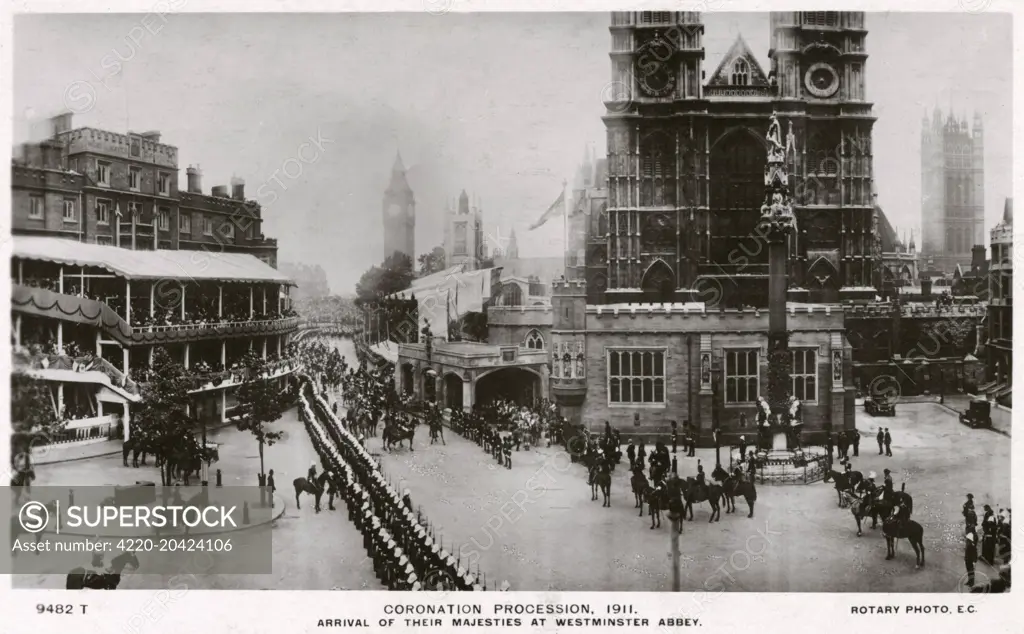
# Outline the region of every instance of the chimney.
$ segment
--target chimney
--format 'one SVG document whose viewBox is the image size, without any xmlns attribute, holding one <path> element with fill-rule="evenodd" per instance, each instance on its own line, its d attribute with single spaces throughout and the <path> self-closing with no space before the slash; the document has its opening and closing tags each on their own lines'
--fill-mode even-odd
<svg viewBox="0 0 1024 634">
<path fill-rule="evenodd" d="M 54 140 L 46 140 L 40 143 L 40 149 L 42 157 L 42 166 L 46 169 L 62 169 L 62 145 L 58 142 Z"/>
<path fill-rule="evenodd" d="M 242 178 L 232 177 L 231 182 L 232 199 L 243 201 L 245 200 L 244 190 L 245 182 Z"/>
<path fill-rule="evenodd" d="M 986 274 L 988 268 L 986 248 L 984 245 L 974 245 L 972 248 L 972 273 L 977 274 Z"/>
<path fill-rule="evenodd" d="M 212 188 L 211 195 L 215 197 L 228 198 L 228 190 L 227 186 L 222 185 L 220 186 L 215 186 Z"/>
<path fill-rule="evenodd" d="M 145 139 L 151 141 L 155 143 L 159 143 L 161 138 L 161 132 L 154 130 L 144 132 L 138 135 Z"/>
<path fill-rule="evenodd" d="M 65 112 L 50 118 L 51 126 L 51 133 L 53 137 L 67 131 L 71 130 L 73 113 L 71 112 Z"/>
<path fill-rule="evenodd" d="M 190 165 L 186 170 L 187 178 L 187 191 L 190 193 L 202 193 L 201 182 L 201 171 L 198 165 L 194 166 L 194 167 Z"/>
</svg>

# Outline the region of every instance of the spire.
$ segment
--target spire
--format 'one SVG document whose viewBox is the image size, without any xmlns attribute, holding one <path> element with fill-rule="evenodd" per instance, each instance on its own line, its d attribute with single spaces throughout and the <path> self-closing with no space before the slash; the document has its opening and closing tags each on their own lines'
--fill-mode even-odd
<svg viewBox="0 0 1024 634">
<path fill-rule="evenodd" d="M 458 208 L 458 214 L 469 214 L 469 198 L 465 190 L 463 189 L 459 197 Z"/>
<path fill-rule="evenodd" d="M 511 231 L 510 237 L 507 246 L 505 250 L 506 252 L 505 254 L 508 259 L 518 259 L 518 249 L 517 240 L 514 227 Z"/>
<path fill-rule="evenodd" d="M 392 169 L 391 178 L 387 189 L 387 193 L 394 194 L 408 194 L 411 198 L 412 191 L 407 181 L 405 168 L 401 158 L 400 153 L 396 153 L 396 157 Z"/>
</svg>

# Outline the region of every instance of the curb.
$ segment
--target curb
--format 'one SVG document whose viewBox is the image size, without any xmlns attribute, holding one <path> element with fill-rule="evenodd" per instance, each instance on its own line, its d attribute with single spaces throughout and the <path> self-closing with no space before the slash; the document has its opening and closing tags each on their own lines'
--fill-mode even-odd
<svg viewBox="0 0 1024 634">
<path fill-rule="evenodd" d="M 209 531 L 187 535 L 197 539 L 201 539 L 207 536 L 228 534 L 242 532 L 255 528 L 272 524 L 282 517 L 286 513 L 285 500 L 278 495 L 274 493 L 274 514 L 268 519 L 264 521 L 247 525 L 233 529 Z M 120 538 L 128 538 L 131 536 L 121 535 L 105 535 L 94 533 L 85 533 L 65 531 L 61 531 L 59 535 L 67 535 L 77 537 L 96 538 L 96 537 L 109 539 Z M 58 535 L 55 531 L 43 530 L 42 534 L 49 534 Z M 175 535 L 176 538 L 182 535 Z"/>
<path fill-rule="evenodd" d="M 949 412 L 958 416 L 964 412 L 959 411 L 951 406 L 944 403 L 935 402 L 934 404 L 949 411 Z M 990 431 L 1004 436 L 1012 439 L 1011 433 L 1009 432 L 998 429 L 993 426 L 988 428 L 984 428 L 984 430 Z"/>
</svg>

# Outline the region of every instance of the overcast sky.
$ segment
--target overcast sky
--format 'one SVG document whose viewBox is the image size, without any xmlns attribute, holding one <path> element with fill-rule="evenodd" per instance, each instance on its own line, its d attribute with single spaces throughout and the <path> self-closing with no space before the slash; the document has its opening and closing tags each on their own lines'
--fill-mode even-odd
<svg viewBox="0 0 1024 634">
<path fill-rule="evenodd" d="M 417 201 L 417 250 L 423 253 L 441 241 L 444 206 L 464 188 L 483 206 L 486 232 L 500 242 L 515 227 L 522 256 L 558 255 L 561 247 L 561 223 L 555 221 L 527 235 L 526 228 L 558 195 L 564 178 L 571 181 L 588 143 L 601 155 L 605 151 L 602 92 L 610 80 L 608 14 L 418 14 L 171 15 L 165 23 L 131 15 L 20 15 L 15 22 L 14 139 L 27 140 L 31 121 L 69 107 L 76 111 L 75 124 L 122 132 L 160 129 L 164 142 L 179 147 L 179 184 L 184 190 L 186 165 L 201 164 L 204 192 L 236 175 L 246 179 L 249 197 L 261 191 L 267 235 L 280 239 L 280 259 L 323 265 L 335 292 L 349 292 L 363 270 L 382 259 L 381 200 L 396 152 L 400 148 Z M 1004 198 L 1011 195 L 1012 25 L 1008 14 L 868 14 L 867 96 L 875 105 L 875 176 L 881 204 L 897 228 L 920 230 L 920 119 L 936 105 L 970 115 L 976 109 L 985 117 L 986 214 L 990 226 L 1000 218 Z M 740 32 L 768 71 L 769 18 L 767 13 L 704 13 L 708 78 Z M 109 64 L 116 54 L 125 60 L 115 76 Z"/>
</svg>

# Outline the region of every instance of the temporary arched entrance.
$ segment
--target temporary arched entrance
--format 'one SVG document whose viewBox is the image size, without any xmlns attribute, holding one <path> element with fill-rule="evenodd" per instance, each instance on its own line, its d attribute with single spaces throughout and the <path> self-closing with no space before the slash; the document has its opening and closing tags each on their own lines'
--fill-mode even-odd
<svg viewBox="0 0 1024 634">
<path fill-rule="evenodd" d="M 436 380 L 437 374 L 433 369 L 429 369 L 424 370 L 422 378 L 423 382 L 423 399 L 428 402 L 436 402 Z"/>
<path fill-rule="evenodd" d="M 414 370 L 412 364 L 406 363 L 401 365 L 401 388 L 403 394 L 410 395 L 414 393 Z"/>
<path fill-rule="evenodd" d="M 444 376 L 444 385 L 445 407 L 450 408 L 454 411 L 463 408 L 463 379 L 458 375 L 453 373 L 449 373 Z"/>
<path fill-rule="evenodd" d="M 476 381 L 476 402 L 482 405 L 499 400 L 508 400 L 521 405 L 533 404 L 541 398 L 541 389 L 538 375 L 532 371 L 517 367 L 498 368 L 479 377 Z"/>
</svg>

